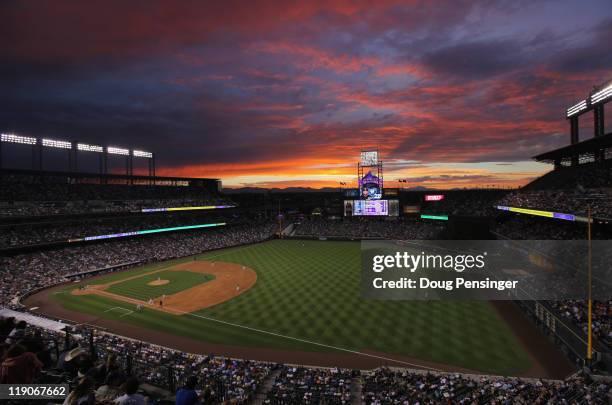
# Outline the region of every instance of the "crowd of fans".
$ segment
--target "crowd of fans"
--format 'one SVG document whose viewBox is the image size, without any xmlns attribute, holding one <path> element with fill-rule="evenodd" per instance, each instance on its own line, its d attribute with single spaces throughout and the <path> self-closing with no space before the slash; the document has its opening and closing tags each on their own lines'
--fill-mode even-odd
<svg viewBox="0 0 612 405">
<path fill-rule="evenodd" d="M 154 213 L 147 214 L 123 216 L 82 218 L 69 220 L 22 223 L 3 226 L 0 233 L 0 249 L 12 247 L 19 247 L 56 242 L 65 242 L 70 239 L 74 239 L 86 237 L 144 230 L 212 223 L 238 223 L 253 220 L 247 216 L 243 218 L 236 214 L 229 214 L 225 215 L 221 212 L 194 211 L 167 213 L 158 214 Z"/>
<path fill-rule="evenodd" d="M 519 191 L 508 194 L 500 200 L 498 205 L 567 213 L 586 217 L 588 208 L 590 206 L 592 216 L 598 218 L 610 218 L 612 215 L 612 189 L 608 188 L 598 188 L 600 189 L 578 190 L 549 190 Z"/>
<path fill-rule="evenodd" d="M 131 361 L 131 371 L 139 376 L 141 380 L 154 386 L 167 388 L 171 385 L 178 388 L 189 384 L 189 377 L 195 378 L 196 382 L 195 388 L 201 391 L 205 403 L 219 403 L 230 399 L 238 403 L 244 403 L 253 397 L 261 383 L 270 373 L 274 365 L 270 363 L 226 358 L 185 353 L 137 341 L 128 340 L 112 335 L 101 333 L 95 333 L 92 340 L 93 346 L 100 357 L 105 358 L 112 357 L 125 359 L 129 357 Z M 84 334 L 93 333 L 88 329 Z"/>
<path fill-rule="evenodd" d="M 281 370 L 276 378 L 272 387 L 268 393 L 265 403 L 274 405 L 287 404 L 349 404 L 351 400 L 351 386 L 352 374 L 349 370 L 345 370 L 336 368 L 330 369 L 319 369 L 288 366 L 284 366 Z"/>
<path fill-rule="evenodd" d="M 572 190 L 581 188 L 586 189 L 609 188 L 612 183 L 612 159 L 607 159 L 599 162 L 584 163 L 577 166 L 567 167 L 563 167 L 553 170 L 538 178 L 523 188 L 527 190 Z"/>
<path fill-rule="evenodd" d="M 177 351 L 104 333 L 98 333 L 86 327 L 75 328 L 67 341 L 64 332 L 53 332 L 7 318 L 0 320 L 0 382 L 13 384 L 34 383 L 68 383 L 72 389 L 64 404 L 119 404 L 173 403 L 172 394 L 178 387 L 177 404 L 191 404 L 195 402 L 179 402 L 178 398 L 184 395 L 189 390 L 205 404 L 226 403 L 244 404 L 253 398 L 258 388 L 276 365 L 269 363 L 192 354 Z"/>
<path fill-rule="evenodd" d="M 592 309 L 592 328 L 593 334 L 598 340 L 612 348 L 612 300 L 606 301 L 594 301 Z M 562 301 L 552 301 L 548 303 L 555 308 L 562 317 L 571 321 L 578 325 L 585 334 L 587 333 L 588 311 L 588 305 L 586 301 L 582 300 L 566 300 Z"/>
<path fill-rule="evenodd" d="M 180 207 L 197 206 L 226 205 L 227 204 L 224 200 L 210 198 L 204 199 L 195 199 L 175 198 L 177 199 L 157 200 L 153 199 L 113 200 L 43 201 L 0 201 L 0 218 L 15 217 L 31 217 L 88 214 L 124 213 L 131 212 L 141 212 L 142 209 L 150 209 Z"/>
<path fill-rule="evenodd" d="M 515 240 L 585 240 L 587 236 L 587 229 L 586 224 L 545 218 L 538 218 L 531 216 L 512 213 L 510 217 L 502 217 L 492 222 L 491 230 L 501 238 Z M 606 235 L 601 231 L 597 229 L 593 229 L 592 235 L 594 239 L 607 239 Z"/>
<path fill-rule="evenodd" d="M 296 229 L 296 234 L 303 236 L 330 237 L 359 238 L 378 238 L 404 240 L 411 239 L 433 239 L 444 229 L 442 224 L 435 222 L 429 222 L 413 219 L 399 219 L 391 220 L 368 218 L 348 218 L 333 220 L 334 219 L 315 218 L 311 219 L 302 219 Z"/>
<path fill-rule="evenodd" d="M 228 204 L 211 184 L 204 184 L 203 181 L 193 185 L 186 181 L 179 185 L 158 178 L 158 185 L 140 184 L 113 184 L 87 183 L 82 179 L 64 175 L 48 176 L 2 173 L 0 177 L 0 217 L 24 217 L 62 215 L 74 215 L 88 213 L 108 213 L 141 211 L 141 209 L 192 206 L 221 205 Z"/>
<path fill-rule="evenodd" d="M 454 215 L 484 217 L 489 217 L 495 214 L 494 204 L 509 192 L 507 190 L 499 189 L 486 190 L 452 190 L 440 192 L 445 197 L 439 201 L 424 201 L 424 194 L 419 199 L 420 213 L 431 215 Z M 407 201 L 404 205 L 411 205 Z"/>
<path fill-rule="evenodd" d="M 581 376 L 573 377 L 561 382 L 553 382 L 541 380 L 529 381 L 516 378 L 495 378 L 483 377 L 479 379 L 470 378 L 457 374 L 422 374 L 405 371 L 394 371 L 383 368 L 363 377 L 362 402 L 367 405 L 408 404 L 433 405 L 438 404 L 605 404 L 610 400 L 611 384 L 593 381 L 589 377 Z"/>
<path fill-rule="evenodd" d="M 93 330 L 82 326 L 72 330 L 72 335 L 67 339 L 63 332 L 53 332 L 7 318 L 0 320 L 0 378 L 0 382 L 13 384 L 34 383 L 69 383 L 70 391 L 63 404 L 196 404 L 198 400 L 205 404 L 234 404 L 261 403 L 274 405 L 313 404 L 350 404 L 360 395 L 361 402 L 367 405 L 401 404 L 607 404 L 610 400 L 612 384 L 581 374 L 559 381 L 437 373 L 430 373 L 382 368 L 363 374 L 355 370 L 310 368 L 186 353 Z M 357 383 L 361 384 L 361 392 L 352 389 Z"/>
<path fill-rule="evenodd" d="M 539 241 L 560 240 L 586 240 L 587 228 L 586 224 L 556 220 L 537 218 L 513 214 L 511 218 L 504 218 L 496 221 L 493 227 L 493 231 L 499 238 L 515 240 L 530 240 L 531 246 L 537 248 Z M 612 349 L 612 301 L 595 301 L 593 303 L 593 335 L 602 343 Z M 576 325 L 586 334 L 587 330 L 587 300 L 565 300 L 551 301 L 547 302 L 562 318 Z M 611 275 L 609 264 L 612 259 L 610 255 L 611 251 L 605 250 L 598 240 L 603 241 L 610 239 L 610 234 L 607 228 L 592 227 L 592 237 L 595 241 L 593 257 L 593 273 L 599 276 L 599 280 L 609 280 Z M 553 254 L 559 263 L 566 263 L 579 264 L 585 262 L 586 253 L 584 244 L 573 246 L 580 257 L 572 257 L 572 245 L 559 245 L 567 250 Z M 594 296 L 609 296 L 609 285 L 597 280 L 593 285 Z M 555 284 L 554 291 L 560 291 L 571 279 L 560 277 Z M 580 284 L 584 282 L 584 275 L 574 274 Z M 553 278 L 547 277 L 548 282 L 553 282 Z"/>
<path fill-rule="evenodd" d="M 240 225 L 222 229 L 212 229 L 208 231 L 188 231 L 156 236 L 111 241 L 101 244 L 89 244 L 4 257 L 0 257 L 0 305 L 10 306 L 13 299 L 26 292 L 63 280 L 70 274 L 128 263 L 154 261 L 159 261 L 196 254 L 207 250 L 258 242 L 269 238 L 277 228 L 274 224 L 265 222 L 255 223 Z"/>
<path fill-rule="evenodd" d="M 31 175 L 1 173 L 0 180 L 2 187 L 0 194 L 0 200 L 7 201 L 75 201 L 105 200 L 109 201 L 130 200 L 156 200 L 161 201 L 171 199 L 210 199 L 216 191 L 204 186 L 194 185 L 184 182 L 179 185 L 168 184 L 160 185 L 113 183 L 110 179 L 106 184 L 96 183 L 87 183 L 65 175 L 40 177 L 35 174 Z M 158 178 L 156 182 L 161 183 L 165 178 Z"/>
</svg>

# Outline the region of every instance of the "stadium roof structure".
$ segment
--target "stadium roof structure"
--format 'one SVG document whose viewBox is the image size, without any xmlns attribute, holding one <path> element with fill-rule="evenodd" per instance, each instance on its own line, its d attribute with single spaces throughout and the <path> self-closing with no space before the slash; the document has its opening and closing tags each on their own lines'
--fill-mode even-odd
<svg viewBox="0 0 612 405">
<path fill-rule="evenodd" d="M 572 160 L 576 162 L 583 162 L 594 161 L 600 159 L 604 159 L 608 157 L 612 151 L 612 132 L 608 134 L 588 139 L 578 143 L 572 144 L 547 152 L 532 157 L 537 161 L 548 163 L 553 163 L 557 166 L 561 165 L 565 166 L 571 164 Z"/>
<path fill-rule="evenodd" d="M 609 134 L 605 136 L 605 127 L 604 108 L 605 104 L 612 101 L 612 80 L 593 88 L 589 95 L 566 109 L 566 117 L 570 124 L 570 146 L 565 147 L 539 155 L 533 158 L 539 161 L 554 163 L 556 168 L 563 166 L 576 165 L 593 161 L 600 161 L 612 157 L 612 150 L 609 139 Z M 593 128 L 594 138 L 586 141 L 580 142 L 579 129 L 580 128 L 579 121 L 580 116 L 591 111 L 593 112 L 594 124 Z"/>
<path fill-rule="evenodd" d="M 27 169 L 0 169 L 0 175 L 11 175 L 53 179 L 55 180 L 69 178 L 73 182 L 77 183 L 124 184 L 140 184 L 163 185 L 190 185 L 208 183 L 215 183 L 221 180 L 217 178 L 203 178 L 162 176 L 155 176 L 113 173 L 70 172 L 66 171 L 33 170 Z"/>
</svg>

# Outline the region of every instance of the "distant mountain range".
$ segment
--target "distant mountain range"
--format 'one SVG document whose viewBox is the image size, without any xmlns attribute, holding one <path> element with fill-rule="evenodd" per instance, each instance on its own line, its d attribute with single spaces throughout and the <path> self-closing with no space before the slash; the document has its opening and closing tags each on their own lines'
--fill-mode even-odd
<svg viewBox="0 0 612 405">
<path fill-rule="evenodd" d="M 224 188 L 223 193 L 227 194 L 250 193 L 294 193 L 317 192 L 337 192 L 341 189 L 338 187 L 327 187 L 321 188 L 299 187 L 277 188 L 244 187 L 240 188 Z M 435 190 L 420 186 L 415 187 L 408 188 L 404 188 L 401 190 L 412 191 L 422 191 Z"/>
</svg>

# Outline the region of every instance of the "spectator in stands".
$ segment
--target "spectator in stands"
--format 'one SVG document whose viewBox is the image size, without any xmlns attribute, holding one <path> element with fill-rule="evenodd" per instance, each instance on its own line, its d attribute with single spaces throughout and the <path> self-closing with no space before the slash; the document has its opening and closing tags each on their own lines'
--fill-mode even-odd
<svg viewBox="0 0 612 405">
<path fill-rule="evenodd" d="M 98 388 L 95 393 L 96 401 L 99 402 L 107 401 L 110 402 L 121 395 L 121 391 L 120 387 L 123 380 L 123 376 L 121 372 L 117 371 L 114 371 L 108 374 L 107 374 L 103 385 Z"/>
<path fill-rule="evenodd" d="M 0 367 L 0 383 L 5 384 L 30 384 L 43 367 L 43 363 L 39 361 L 34 353 L 26 351 L 26 348 L 18 344 L 14 344 L 7 351 Z"/>
<path fill-rule="evenodd" d="M 586 216 L 589 207 L 593 217 L 610 218 L 612 211 L 612 194 L 609 189 L 602 188 L 600 189 L 591 189 L 586 192 L 578 190 L 544 190 L 528 191 L 522 190 L 507 195 L 499 201 L 499 205 L 531 209 L 537 209 Z"/>
<path fill-rule="evenodd" d="M 345 404 L 350 402 L 351 392 L 351 374 L 350 370 L 337 369 L 313 369 L 293 367 L 285 367 L 281 371 L 267 397 L 269 403 L 279 403 L 283 404 L 300 403 L 318 404 L 323 402 L 333 404 Z"/>
<path fill-rule="evenodd" d="M 5 341 L 5 343 L 10 344 L 14 344 L 21 340 L 25 335 L 25 331 L 27 324 L 26 322 L 22 320 L 17 323 L 13 329 L 9 334 Z"/>
<path fill-rule="evenodd" d="M 374 218 L 346 218 L 339 220 L 318 218 L 316 219 L 305 219 L 301 221 L 296 230 L 297 235 L 321 237 L 362 238 L 377 238 L 407 240 L 408 239 L 433 239 L 440 234 L 444 226 L 438 223 L 412 219 L 398 219 L 391 221 Z"/>
<path fill-rule="evenodd" d="M 123 378 L 121 371 L 117 362 L 117 358 L 115 353 L 109 353 L 107 356 L 106 361 L 94 368 L 94 373 L 97 381 L 102 382 L 106 381 L 107 376 L 111 374 L 116 375 L 120 378 Z"/>
<path fill-rule="evenodd" d="M 0 177 L 0 202 L 8 202 L 8 204 L 0 204 L 0 217 L 5 216 L 62 215 L 69 214 L 139 211 L 143 208 L 156 208 L 190 206 L 223 205 L 224 201 L 215 188 L 199 185 L 169 186 L 171 185 L 151 186 L 120 184 L 96 184 L 80 183 L 73 178 L 45 177 L 43 181 L 40 176 L 2 173 Z"/>
<path fill-rule="evenodd" d="M 60 354 L 57 365 L 58 369 L 68 373 L 75 377 L 81 372 L 81 378 L 88 370 L 91 363 L 88 352 L 83 348 L 78 346 L 70 350 Z"/>
<path fill-rule="evenodd" d="M 92 379 L 88 378 L 82 378 L 78 384 L 72 392 L 68 395 L 62 405 L 96 405 L 96 399 L 94 391 L 94 383 Z"/>
<path fill-rule="evenodd" d="M 198 395 L 195 389 L 198 381 L 196 376 L 190 376 L 186 381 L 185 386 L 178 391 L 176 395 L 176 405 L 195 405 L 200 404 Z"/>
<path fill-rule="evenodd" d="M 142 394 L 137 393 L 139 386 L 139 381 L 134 377 L 129 377 L 124 386 L 125 390 L 125 394 L 116 398 L 114 402 L 120 405 L 144 405 L 149 404 L 147 400 Z"/>
</svg>

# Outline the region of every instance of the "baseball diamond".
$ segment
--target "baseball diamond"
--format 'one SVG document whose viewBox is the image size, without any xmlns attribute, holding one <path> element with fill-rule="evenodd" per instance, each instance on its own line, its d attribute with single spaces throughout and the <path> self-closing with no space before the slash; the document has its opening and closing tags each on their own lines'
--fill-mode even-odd
<svg viewBox="0 0 612 405">
<path fill-rule="evenodd" d="M 305 353 L 312 353 L 311 362 L 326 365 L 324 352 L 345 356 L 346 351 L 375 354 L 374 363 L 400 366 L 405 362 L 430 368 L 505 374 L 527 375 L 546 368 L 512 330 L 499 308 L 487 302 L 463 302 L 423 301 L 405 302 L 361 301 L 360 296 L 359 242 L 350 242 L 275 240 L 245 247 L 223 250 L 153 266 L 145 266 L 60 287 L 61 294 L 40 293 L 28 298 L 27 305 L 41 307 L 41 312 L 52 314 L 59 307 L 70 314 L 69 320 L 81 313 L 107 322 L 119 331 L 128 326 L 163 332 L 164 344 L 172 346 L 174 341 L 164 341 L 173 335 L 192 341 L 223 345 L 229 355 L 235 347 L 293 352 L 297 361 Z M 245 274 L 256 273 L 248 283 L 237 276 L 224 284 L 217 284 L 226 274 Z M 105 311 L 113 307 L 135 308 L 138 303 L 143 308 L 126 316 L 118 311 Z M 148 305 L 146 299 L 154 295 L 157 301 L 162 294 L 167 294 L 163 308 L 156 302 Z M 147 283 L 158 278 L 172 280 L 166 286 L 152 287 Z M 223 285 L 224 298 L 211 296 L 216 285 Z M 328 366 L 337 363 L 337 358 L 331 355 L 327 361 Z M 359 362 L 357 353 L 348 362 Z M 201 275 L 217 277 L 207 281 Z M 189 300 L 177 299 L 187 294 Z"/>
</svg>

